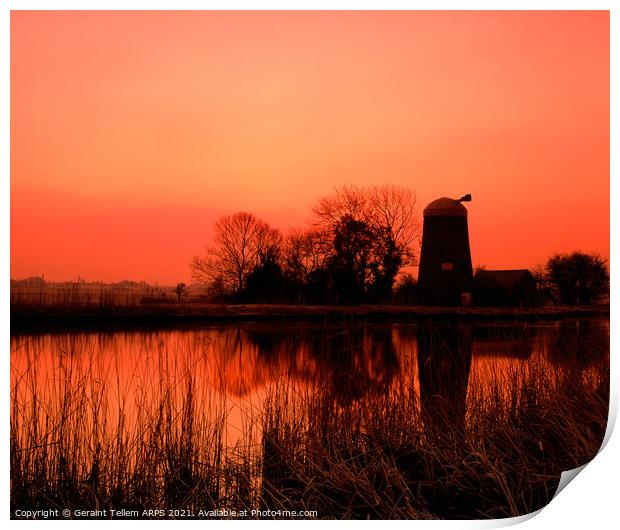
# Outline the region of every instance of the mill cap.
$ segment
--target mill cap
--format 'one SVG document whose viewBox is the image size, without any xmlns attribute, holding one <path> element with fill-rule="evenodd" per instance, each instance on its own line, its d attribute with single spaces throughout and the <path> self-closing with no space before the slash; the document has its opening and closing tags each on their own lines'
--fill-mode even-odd
<svg viewBox="0 0 620 530">
<path fill-rule="evenodd" d="M 471 195 L 467 194 L 457 200 L 446 197 L 438 198 L 427 205 L 423 212 L 424 217 L 437 216 L 467 216 L 467 209 L 460 203 L 471 201 Z"/>
</svg>

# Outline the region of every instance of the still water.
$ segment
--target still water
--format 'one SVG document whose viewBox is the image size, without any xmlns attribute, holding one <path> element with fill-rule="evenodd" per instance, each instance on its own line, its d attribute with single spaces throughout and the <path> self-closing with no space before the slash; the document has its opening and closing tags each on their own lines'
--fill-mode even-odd
<svg viewBox="0 0 620 530">
<path fill-rule="evenodd" d="M 225 447 L 242 449 L 249 439 L 260 438 L 265 403 L 276 395 L 293 409 L 298 396 L 314 392 L 328 392 L 334 400 L 345 405 L 370 399 L 377 394 L 389 395 L 395 387 L 408 386 L 421 407 L 439 407 L 448 422 L 466 422 L 469 400 L 486 392 L 493 400 L 514 399 L 514 380 L 525 377 L 533 365 L 550 372 L 574 371 L 576 377 L 588 377 L 592 366 L 609 357 L 609 321 L 605 319 L 568 319 L 559 321 L 516 323 L 433 322 L 392 324 L 357 323 L 344 325 L 296 324 L 245 324 L 176 331 L 46 334 L 11 337 L 11 378 L 12 426 L 21 433 L 14 442 L 22 444 L 37 443 L 37 438 L 49 439 L 51 429 L 63 429 L 61 418 L 74 418 L 70 428 L 76 429 L 76 413 L 80 428 L 100 430 L 99 437 L 119 432 L 119 422 L 130 437 L 165 406 L 181 412 L 190 395 L 192 412 L 221 425 Z M 180 412 L 178 422 L 187 421 Z"/>
</svg>

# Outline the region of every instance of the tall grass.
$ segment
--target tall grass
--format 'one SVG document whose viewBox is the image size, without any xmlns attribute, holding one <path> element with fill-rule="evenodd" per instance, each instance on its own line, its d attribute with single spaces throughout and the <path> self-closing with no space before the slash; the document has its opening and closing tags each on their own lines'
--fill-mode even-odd
<svg viewBox="0 0 620 530">
<path fill-rule="evenodd" d="M 156 336 L 128 334 L 132 352 L 119 348 L 115 355 L 103 355 L 95 344 L 111 340 L 109 336 L 68 336 L 51 356 L 35 341 L 18 341 L 11 381 L 11 510 L 61 508 L 189 509 L 197 516 L 198 510 L 225 509 L 315 510 L 319 518 L 482 518 L 515 516 L 538 509 L 553 497 L 561 472 L 593 459 L 600 446 L 607 422 L 609 386 L 608 350 L 587 362 L 570 352 L 552 364 L 543 348 L 523 362 L 484 361 L 484 371 L 469 369 L 465 395 L 440 384 L 427 393 L 421 391 L 419 355 L 406 330 L 386 332 L 378 343 L 345 328 L 333 340 L 320 335 L 311 358 L 293 359 L 288 367 L 268 370 L 272 382 L 253 376 L 262 393 L 258 404 L 230 391 L 225 362 L 230 362 L 230 350 L 239 349 L 244 370 L 264 374 L 257 362 L 277 362 L 294 347 L 304 350 L 298 341 L 284 341 L 278 346 L 271 335 L 254 340 L 264 358 L 249 362 L 256 350 L 223 340 L 219 354 L 208 340 L 195 335 L 192 343 L 159 340 Z M 397 365 L 391 357 L 389 375 L 371 379 L 378 363 L 396 343 L 400 352 Z M 320 369 L 300 380 L 311 362 Z"/>
<path fill-rule="evenodd" d="M 609 369 L 606 358 L 600 358 L 586 370 L 576 362 L 568 362 L 554 368 L 542 358 L 534 357 L 524 363 L 492 372 L 484 381 L 471 375 L 467 391 L 466 416 L 463 423 L 452 417 L 446 422 L 446 408 L 458 404 L 441 402 L 451 394 L 448 389 L 443 396 L 434 396 L 425 403 L 420 403 L 420 394 L 411 381 L 401 380 L 388 392 L 349 404 L 340 404 L 329 390 L 305 393 L 294 407 L 284 405 L 276 392 L 267 401 L 264 440 L 265 487 L 271 502 L 341 518 L 498 518 L 522 515 L 540 509 L 553 498 L 562 471 L 577 467 L 594 458 L 601 445 L 607 421 L 609 392 Z"/>
<path fill-rule="evenodd" d="M 119 358 L 103 359 L 88 349 L 91 344 L 87 341 L 54 358 L 44 358 L 36 348 L 28 348 L 27 365 L 13 374 L 11 426 L 11 509 L 38 509 L 59 508 L 102 509 L 107 508 L 137 510 L 164 508 L 209 509 L 233 506 L 237 509 L 252 498 L 251 479 L 256 476 L 257 460 L 251 444 L 255 427 L 252 423 L 246 425 L 246 435 L 227 448 L 227 415 L 229 411 L 224 392 L 201 382 L 200 355 L 182 363 L 179 353 L 145 342 L 139 356 L 148 355 L 148 359 L 135 359 L 135 366 L 144 370 L 121 378 L 123 371 L 118 365 Z"/>
</svg>

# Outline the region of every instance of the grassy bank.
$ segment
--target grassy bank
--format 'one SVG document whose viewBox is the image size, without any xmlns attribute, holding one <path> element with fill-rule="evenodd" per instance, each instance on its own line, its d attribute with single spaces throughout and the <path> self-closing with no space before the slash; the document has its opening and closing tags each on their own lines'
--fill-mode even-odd
<svg viewBox="0 0 620 530">
<path fill-rule="evenodd" d="M 330 320 L 339 321 L 350 319 L 363 319 L 369 321 L 412 321 L 425 318 L 502 319 L 536 320 L 609 315 L 609 305 L 585 306 L 549 306 L 518 308 L 506 307 L 445 307 L 378 305 L 340 306 L 280 305 L 241 305 L 181 304 L 151 304 L 130 306 L 98 305 L 34 305 L 21 304 L 11 306 L 11 333 L 70 330 L 107 329 L 171 328 L 212 323 L 255 321 L 279 321 L 302 322 Z"/>
</svg>

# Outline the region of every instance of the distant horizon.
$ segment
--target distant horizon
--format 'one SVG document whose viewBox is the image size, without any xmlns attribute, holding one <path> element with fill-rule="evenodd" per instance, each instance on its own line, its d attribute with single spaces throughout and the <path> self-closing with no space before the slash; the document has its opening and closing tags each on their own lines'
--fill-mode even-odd
<svg viewBox="0 0 620 530">
<path fill-rule="evenodd" d="M 191 274 L 188 274 L 188 278 L 167 281 L 138 279 L 130 277 L 122 277 L 119 279 L 112 279 L 108 280 L 91 278 L 80 274 L 73 277 L 61 278 L 50 278 L 45 272 L 31 275 L 20 277 L 16 277 L 11 274 L 10 281 L 22 281 L 41 277 L 44 281 L 52 283 L 74 283 L 80 280 L 89 283 L 96 283 L 113 284 L 125 282 L 137 283 L 138 284 L 144 283 L 152 286 L 173 287 L 177 284 L 182 282 L 189 286 L 196 285 L 194 286 L 203 285 L 202 282 L 191 280 Z M 534 264 L 496 267 L 485 263 L 479 263 L 472 259 L 474 271 L 477 267 L 481 266 L 489 270 L 508 270 L 527 269 L 531 271 L 536 267 L 545 265 L 546 260 Z M 610 257 L 599 253 L 576 248 L 562 253 L 583 252 L 597 255 L 603 258 L 609 265 Z M 399 275 L 411 273 L 417 278 L 418 264 L 404 269 Z M 557 253 L 549 253 L 549 257 Z"/>
<path fill-rule="evenodd" d="M 307 225 L 317 201 L 344 184 L 405 186 L 416 193 L 419 212 L 433 199 L 473 194 L 468 207 L 472 262 L 490 269 L 530 268 L 543 264 L 550 255 L 581 250 L 610 259 L 609 13 L 602 11 L 218 12 L 12 11 L 11 16 L 11 279 L 44 276 L 52 282 L 74 281 L 79 276 L 94 282 L 191 283 L 190 260 L 210 243 L 215 222 L 220 216 L 247 210 L 282 231 Z"/>
</svg>

